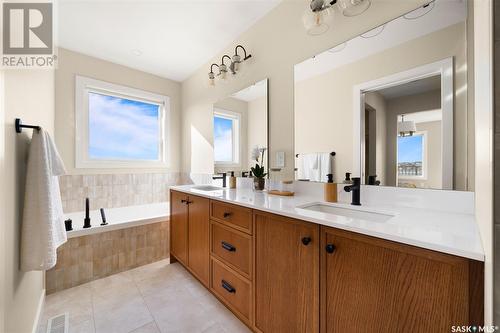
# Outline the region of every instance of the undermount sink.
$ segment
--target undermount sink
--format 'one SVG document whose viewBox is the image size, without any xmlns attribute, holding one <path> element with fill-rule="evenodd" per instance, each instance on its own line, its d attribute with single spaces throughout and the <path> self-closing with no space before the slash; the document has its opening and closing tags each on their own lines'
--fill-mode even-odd
<svg viewBox="0 0 500 333">
<path fill-rule="evenodd" d="M 385 222 L 394 217 L 396 215 L 391 213 L 387 212 L 374 211 L 374 210 L 360 208 L 351 208 L 344 206 L 334 204 L 320 203 L 314 203 L 296 207 L 306 210 L 320 212 L 332 215 L 341 216 L 348 218 L 357 219 L 376 222 Z"/>
<path fill-rule="evenodd" d="M 208 191 L 206 192 L 213 191 L 223 190 L 223 188 L 215 186 L 209 185 L 201 185 L 197 186 L 193 186 L 192 189 L 203 191 Z"/>
</svg>

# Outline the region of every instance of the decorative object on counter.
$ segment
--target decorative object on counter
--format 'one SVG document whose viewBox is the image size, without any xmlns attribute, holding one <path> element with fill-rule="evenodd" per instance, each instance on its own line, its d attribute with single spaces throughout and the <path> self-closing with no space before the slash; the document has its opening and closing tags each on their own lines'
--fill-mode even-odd
<svg viewBox="0 0 500 333">
<path fill-rule="evenodd" d="M 254 178 L 254 186 L 255 190 L 259 190 L 260 191 L 264 190 L 265 184 L 265 178 L 267 174 L 265 171 L 264 160 L 264 154 L 267 149 L 265 148 L 259 148 L 258 146 L 253 149 L 252 155 L 252 160 L 256 161 L 255 167 L 251 167 L 251 175 L 253 172 Z M 260 160 L 260 165 L 258 164 Z"/>
<path fill-rule="evenodd" d="M 65 230 L 67 231 L 71 231 L 73 230 L 72 225 L 72 220 L 70 219 L 68 219 L 64 221 L 65 225 Z"/>
<path fill-rule="evenodd" d="M 229 188 L 231 189 L 235 189 L 236 187 L 236 178 L 234 174 L 234 171 L 230 171 L 231 175 L 229 179 Z"/>
<path fill-rule="evenodd" d="M 210 66 L 210 71 L 208 74 L 209 82 L 209 86 L 215 86 L 215 74 L 213 71 L 213 66 L 217 66 L 219 70 L 217 77 L 221 80 L 226 80 L 227 78 L 228 68 L 231 72 L 231 74 L 235 75 L 241 71 L 241 63 L 247 60 L 253 56 L 247 53 L 245 48 L 241 45 L 237 45 L 235 48 L 234 55 L 231 57 L 227 55 L 223 55 L 221 59 L 221 64 L 215 64 L 215 63 Z M 238 53 L 238 49 L 242 49 L 244 54 L 243 60 Z M 229 67 L 223 62 L 227 58 L 231 62 Z"/>
<path fill-rule="evenodd" d="M 225 188 L 227 184 L 226 183 L 226 179 L 227 173 L 223 172 L 218 176 L 213 176 L 212 178 L 213 180 L 222 179 L 222 181 L 223 185 L 221 185 Z"/>
<path fill-rule="evenodd" d="M 104 226 L 108 224 L 106 220 L 105 211 L 104 213 L 104 208 L 100 208 L 100 212 L 102 220 L 102 223 L 99 225 Z"/>
<path fill-rule="evenodd" d="M 292 180 L 282 180 L 284 181 L 276 182 L 269 182 L 274 184 L 273 188 L 268 188 L 268 193 L 273 195 L 288 196 L 294 196 L 294 184 Z"/>
<path fill-rule="evenodd" d="M 351 174 L 350 172 L 346 172 L 345 174 L 345 178 L 343 182 L 345 184 L 351 184 L 354 182 L 351 179 Z"/>
<path fill-rule="evenodd" d="M 324 200 L 327 202 L 337 202 L 337 184 L 333 182 L 333 174 L 328 174 L 327 176 L 328 178 L 327 183 L 324 184 Z"/>
<path fill-rule="evenodd" d="M 361 206 L 360 199 L 360 190 L 361 178 L 359 177 L 353 177 L 352 180 L 352 185 L 345 186 L 344 189 L 347 192 L 352 192 L 352 196 L 351 205 L 360 206 Z"/>
<path fill-rule="evenodd" d="M 85 201 L 85 215 L 83 228 L 90 228 L 91 226 L 91 220 L 89 214 L 89 198 L 86 198 Z"/>
</svg>

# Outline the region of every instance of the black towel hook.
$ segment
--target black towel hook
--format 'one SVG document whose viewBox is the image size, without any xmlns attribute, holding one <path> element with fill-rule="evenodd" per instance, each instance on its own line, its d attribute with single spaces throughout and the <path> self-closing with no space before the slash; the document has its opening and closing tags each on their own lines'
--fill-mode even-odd
<svg viewBox="0 0 500 333">
<path fill-rule="evenodd" d="M 30 125 L 26 125 L 22 124 L 22 122 L 20 118 L 16 118 L 15 121 L 15 128 L 17 133 L 21 133 L 22 132 L 22 128 L 27 128 L 36 129 L 38 132 L 41 128 L 40 126 Z"/>
</svg>

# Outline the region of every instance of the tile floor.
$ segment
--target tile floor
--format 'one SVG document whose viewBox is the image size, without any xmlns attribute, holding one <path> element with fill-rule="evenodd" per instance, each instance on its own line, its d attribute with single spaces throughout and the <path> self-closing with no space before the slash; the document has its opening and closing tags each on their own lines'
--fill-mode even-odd
<svg viewBox="0 0 500 333">
<path fill-rule="evenodd" d="M 178 263 L 170 264 L 166 261 L 160 261 L 155 263 L 117 274 L 47 296 L 38 333 L 46 333 L 47 319 L 64 312 L 69 312 L 69 333 L 117 333 L 210 332 L 224 333 L 251 332 L 246 327 Z"/>
</svg>

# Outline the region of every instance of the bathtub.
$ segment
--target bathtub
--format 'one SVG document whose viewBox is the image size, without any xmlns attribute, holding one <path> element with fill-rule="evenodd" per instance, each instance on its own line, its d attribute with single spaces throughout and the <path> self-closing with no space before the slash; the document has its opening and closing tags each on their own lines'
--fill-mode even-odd
<svg viewBox="0 0 500 333">
<path fill-rule="evenodd" d="M 83 228 L 83 223 L 85 215 L 84 211 L 65 214 L 67 220 L 71 218 L 73 230 L 67 232 L 68 238 L 71 238 L 121 229 L 164 221 L 168 220 L 170 207 L 168 202 L 150 204 L 105 209 L 106 220 L 108 224 L 104 226 L 100 225 L 102 221 L 99 209 L 90 211 L 91 224 L 91 228 Z"/>
</svg>

